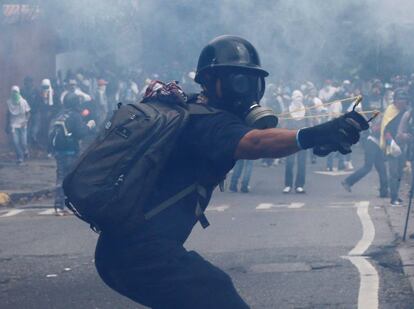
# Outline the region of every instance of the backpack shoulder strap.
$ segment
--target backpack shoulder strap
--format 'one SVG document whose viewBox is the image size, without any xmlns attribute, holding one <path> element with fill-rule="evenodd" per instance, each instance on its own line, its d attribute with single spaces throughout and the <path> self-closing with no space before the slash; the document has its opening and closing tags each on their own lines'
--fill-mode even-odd
<svg viewBox="0 0 414 309">
<path fill-rule="evenodd" d="M 190 115 L 201 115 L 216 114 L 222 112 L 222 110 L 214 108 L 205 104 L 193 103 L 189 104 L 188 103 L 188 108 Z"/>
</svg>

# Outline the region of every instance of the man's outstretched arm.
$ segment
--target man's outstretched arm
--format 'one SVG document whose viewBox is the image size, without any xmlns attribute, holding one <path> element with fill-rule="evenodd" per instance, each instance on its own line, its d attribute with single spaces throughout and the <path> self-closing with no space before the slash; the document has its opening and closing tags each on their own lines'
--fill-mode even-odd
<svg viewBox="0 0 414 309">
<path fill-rule="evenodd" d="M 367 120 L 361 115 L 354 111 L 352 111 L 340 117 L 319 125 L 313 127 L 303 128 L 298 131 L 294 130 L 278 129 L 254 130 L 247 133 L 240 141 L 236 149 L 235 156 L 235 160 L 242 159 L 276 158 L 290 155 L 302 149 L 306 149 L 313 148 L 317 150 L 315 154 L 324 156 L 333 151 L 338 151 L 344 154 L 351 153 L 351 145 L 358 143 L 360 132 L 369 128 Z"/>
<path fill-rule="evenodd" d="M 257 130 L 253 130 L 247 133 L 240 141 L 236 150 L 235 157 L 236 160 L 243 159 L 255 160 L 261 158 L 277 158 L 287 156 L 297 152 L 300 150 L 296 137 L 297 135 L 297 130 L 280 129 L 276 129 Z"/>
</svg>

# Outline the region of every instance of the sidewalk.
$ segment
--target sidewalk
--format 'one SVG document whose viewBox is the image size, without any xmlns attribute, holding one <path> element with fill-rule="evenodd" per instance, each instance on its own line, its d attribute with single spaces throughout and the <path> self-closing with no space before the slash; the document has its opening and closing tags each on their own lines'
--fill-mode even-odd
<svg viewBox="0 0 414 309">
<path fill-rule="evenodd" d="M 30 160 L 21 165 L 17 165 L 14 160 L 1 159 L 0 162 L 0 195 L 8 197 L 10 201 L 0 206 L 12 206 L 19 203 L 23 203 L 37 199 L 44 198 L 52 195 L 55 189 L 56 170 L 55 159 L 36 159 Z"/>
<path fill-rule="evenodd" d="M 393 207 L 389 206 L 389 200 L 386 200 L 385 209 L 390 221 L 391 227 L 395 235 L 397 243 L 397 249 L 400 255 L 402 263 L 403 268 L 405 273 L 408 277 L 410 281 L 413 291 L 414 289 L 414 240 L 409 237 L 414 234 L 414 199 L 410 215 L 410 219 L 407 231 L 407 238 L 405 242 L 402 241 L 403 234 L 407 212 L 409 200 L 409 190 L 410 186 L 408 182 L 404 179 L 401 188 L 401 197 L 404 201 L 404 207 Z"/>
</svg>

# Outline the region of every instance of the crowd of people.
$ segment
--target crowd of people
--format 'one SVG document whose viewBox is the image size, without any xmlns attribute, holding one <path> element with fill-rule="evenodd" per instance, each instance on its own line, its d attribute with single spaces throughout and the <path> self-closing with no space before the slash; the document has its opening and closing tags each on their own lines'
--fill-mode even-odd
<svg viewBox="0 0 414 309">
<path fill-rule="evenodd" d="M 399 195 L 399 189 L 403 170 L 407 162 L 413 161 L 412 146 L 414 142 L 411 99 L 414 93 L 414 76 L 396 75 L 386 82 L 379 79 L 362 81 L 358 79 L 338 81 L 326 80 L 319 89 L 313 82 L 269 84 L 262 103 L 271 108 L 279 115 L 280 127 L 295 129 L 311 126 L 329 120 L 354 109 L 364 114 L 367 119 L 372 118 L 370 130 L 363 134 L 361 138 L 365 158 L 362 166 L 354 170 L 351 154 L 343 155 L 339 153 L 332 153 L 327 156 L 326 163 L 326 170 L 331 172 L 337 170 L 354 171 L 341 183 L 346 191 L 351 192 L 353 186 L 370 172 L 374 165 L 379 175 L 379 198 L 390 198 L 391 206 L 400 206 L 403 202 Z M 307 162 L 316 163 L 316 155 L 302 151 L 285 159 L 285 185 L 282 191 L 287 194 L 294 190 L 297 193 L 305 193 L 306 173 Z M 245 169 L 240 191 L 249 193 L 249 183 L 252 172 L 252 166 L 244 163 L 236 165 L 230 183 L 230 191 L 238 192 L 237 184 L 244 165 Z M 280 160 L 264 159 L 261 165 L 266 166 L 279 164 Z M 355 104 L 356 98 L 362 94 L 363 100 L 359 105 Z M 293 172 L 296 166 L 296 174 Z"/>
<path fill-rule="evenodd" d="M 374 117 L 371 128 L 361 139 L 365 154 L 365 163 L 342 182 L 343 187 L 350 192 L 353 186 L 375 167 L 379 176 L 379 196 L 383 198 L 391 197 L 391 205 L 397 206 L 402 204 L 399 194 L 399 184 L 405 163 L 412 160 L 412 131 L 411 98 L 414 92 L 414 74 L 410 76 L 396 75 L 386 82 L 380 79 L 362 80 L 357 78 L 344 81 L 326 80 L 320 85 L 309 81 L 303 82 L 282 82 L 268 83 L 265 95 L 261 103 L 270 108 L 279 116 L 279 127 L 295 129 L 311 126 L 327 121 L 353 109 L 363 112 L 367 118 Z M 127 104 L 139 101 L 151 79 L 163 79 L 157 74 L 145 74 L 126 70 L 118 75 L 111 72 L 93 73 L 82 68 L 74 72 L 58 73 L 56 78 L 44 78 L 38 86 L 30 76 L 26 77 L 21 86 L 15 84 L 11 89 L 10 97 L 7 101 L 8 108 L 6 130 L 14 144 L 18 164 L 22 164 L 30 155 L 31 151 L 54 155 L 61 167 L 68 165 L 53 149 L 50 136 L 55 122 L 61 120 L 62 112 L 70 106 L 77 106 L 81 115 L 80 120 L 87 128 L 88 134 L 82 137 L 87 142 L 87 136 L 93 136 L 105 123 L 120 102 Z M 303 151 L 285 158 L 285 175 L 283 193 L 287 194 L 293 191 L 297 193 L 305 193 L 307 162 L 316 163 L 316 155 Z M 249 183 L 253 168 L 253 162 L 245 160 L 237 162 L 230 179 L 229 190 L 237 193 L 239 180 L 243 173 L 240 191 L 246 193 L 250 190 Z M 354 171 L 351 155 L 342 155 L 338 153 L 330 153 L 326 159 L 326 167 L 328 171 L 341 170 Z M 179 82 L 186 92 L 196 92 L 200 90 L 193 81 L 195 73 L 191 72 L 182 77 Z M 278 165 L 282 160 L 262 159 L 262 166 Z M 356 96 L 364 96 L 361 104 L 355 105 Z M 62 180 L 66 167 L 58 173 L 58 179 Z M 60 200 L 56 208 L 62 209 L 64 203 Z M 78 152 L 77 148 L 69 151 Z M 74 103 L 74 98 L 79 101 Z"/>
</svg>

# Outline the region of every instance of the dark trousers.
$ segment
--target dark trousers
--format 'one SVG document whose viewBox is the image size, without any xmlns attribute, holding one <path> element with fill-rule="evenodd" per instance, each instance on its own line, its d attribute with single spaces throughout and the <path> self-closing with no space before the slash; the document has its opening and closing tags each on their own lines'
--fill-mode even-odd
<svg viewBox="0 0 414 309">
<path fill-rule="evenodd" d="M 237 187 L 237 185 L 242 174 L 243 173 L 242 183 L 241 181 L 242 188 L 248 188 L 253 168 L 253 161 L 251 160 L 238 160 L 235 165 L 233 169 L 233 173 L 231 179 L 231 186 L 233 187 Z"/>
<path fill-rule="evenodd" d="M 65 203 L 64 205 L 65 198 L 64 191 L 63 193 L 62 183 L 65 177 L 70 171 L 74 163 L 78 156 L 74 154 L 73 155 L 63 154 L 60 153 L 55 155 L 57 169 L 56 172 L 56 184 L 55 201 L 54 205 L 55 209 L 64 209 Z"/>
<path fill-rule="evenodd" d="M 42 124 L 42 116 L 40 112 L 35 112 L 37 113 L 32 114 L 30 119 L 29 126 L 30 124 L 29 129 L 30 129 L 29 134 L 30 140 L 33 146 L 38 146 L 40 145 L 39 140 L 39 136 Z"/>
<path fill-rule="evenodd" d="M 380 187 L 380 195 L 384 196 L 388 194 L 388 186 L 387 173 L 385 165 L 385 156 L 383 152 L 377 144 L 370 140 L 367 140 L 364 146 L 365 153 L 364 156 L 364 165 L 349 176 L 344 180 L 348 185 L 352 186 L 359 181 L 364 177 L 371 171 L 374 165 L 379 177 Z"/>
<path fill-rule="evenodd" d="M 204 259 L 194 251 L 188 251 L 179 243 L 173 240 L 152 235 L 138 242 L 129 242 L 125 240 L 113 239 L 101 233 L 98 242 L 95 255 L 95 263 L 99 274 L 105 283 L 110 287 L 126 297 L 151 308 L 164 309 L 209 309 L 213 308 L 240 309 L 249 308 L 236 291 L 230 278 L 227 274 Z"/>
<path fill-rule="evenodd" d="M 292 155 L 287 157 L 286 161 L 285 174 L 285 186 L 289 186 L 292 187 L 293 185 L 293 173 L 295 162 L 296 161 L 297 162 L 297 166 L 295 183 L 295 187 L 302 187 L 305 185 L 306 169 L 306 154 L 308 153 L 304 150 Z"/>
<path fill-rule="evenodd" d="M 405 160 L 404 155 L 399 155 L 401 156 L 395 157 L 389 156 L 388 158 L 389 178 L 390 194 L 391 200 L 396 200 L 399 196 L 399 191 Z"/>
<path fill-rule="evenodd" d="M 345 156 L 337 152 L 333 152 L 329 154 L 327 158 L 327 168 L 331 170 L 333 169 L 334 161 L 334 157 L 338 158 L 338 170 L 343 170 L 345 167 L 344 163 L 345 159 Z"/>
</svg>

